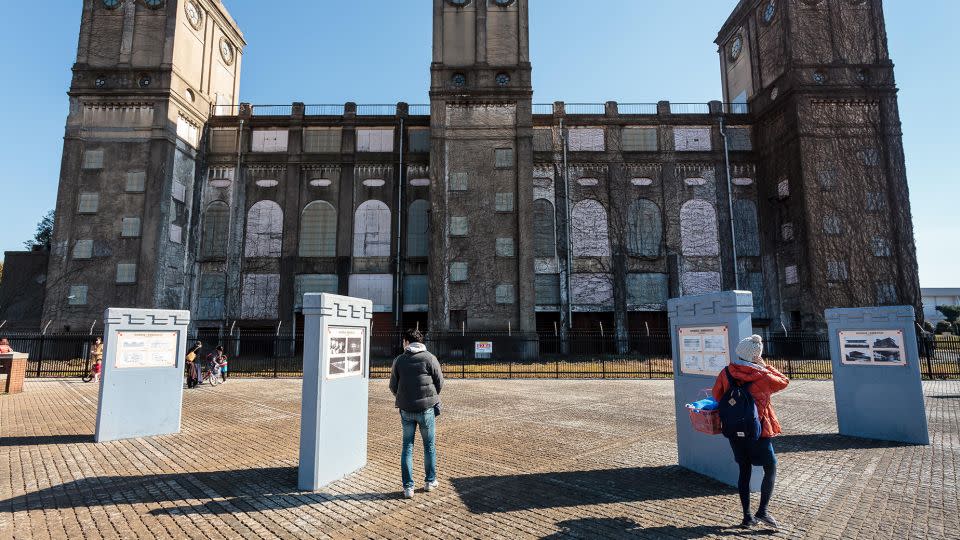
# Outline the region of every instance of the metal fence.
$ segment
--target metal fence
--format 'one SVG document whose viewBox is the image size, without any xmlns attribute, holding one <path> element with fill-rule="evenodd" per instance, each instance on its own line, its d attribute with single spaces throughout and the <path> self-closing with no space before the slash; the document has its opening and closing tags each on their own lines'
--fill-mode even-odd
<svg viewBox="0 0 960 540">
<path fill-rule="evenodd" d="M 619 338 L 610 332 L 571 332 L 566 338 L 553 334 L 477 333 L 427 334 L 427 347 L 437 355 L 448 378 L 673 378 L 671 338 L 667 332 L 631 333 Z M 231 376 L 272 377 L 298 377 L 302 375 L 303 335 L 284 334 L 199 332 L 189 336 L 190 343 L 199 339 L 204 343 L 202 354 L 210 353 L 218 345 L 223 345 L 228 356 Z M 29 353 L 27 377 L 79 377 L 90 369 L 90 348 L 98 334 L 47 334 L 22 332 L 6 334 L 14 350 Z M 830 379 L 832 372 L 828 339 L 821 335 L 769 335 L 765 341 L 765 359 L 791 378 Z M 960 338 L 927 336 L 918 339 L 922 376 L 926 379 L 960 379 Z M 393 360 L 401 351 L 401 334 L 397 332 L 374 332 L 371 336 L 371 377 L 387 378 Z M 477 354 L 477 341 L 491 342 L 492 354 Z"/>
<path fill-rule="evenodd" d="M 304 110 L 304 114 L 307 116 L 343 116 L 345 108 L 344 104 L 316 104 L 312 105 L 305 105 Z"/>
</svg>

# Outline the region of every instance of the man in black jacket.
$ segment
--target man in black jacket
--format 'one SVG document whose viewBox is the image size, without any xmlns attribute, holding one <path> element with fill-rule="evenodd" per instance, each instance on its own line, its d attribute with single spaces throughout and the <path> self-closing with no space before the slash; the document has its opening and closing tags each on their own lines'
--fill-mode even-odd
<svg viewBox="0 0 960 540">
<path fill-rule="evenodd" d="M 436 357 L 427 351 L 423 341 L 423 335 L 417 330 L 406 330 L 403 340 L 404 353 L 396 358 L 392 367 L 389 388 L 396 398 L 396 407 L 400 409 L 403 432 L 403 442 L 401 468 L 404 496 L 411 499 L 414 493 L 413 466 L 413 448 L 417 425 L 423 438 L 426 491 L 433 491 L 438 485 L 436 478 L 435 416 L 443 383 L 443 377 L 440 365 Z"/>
</svg>

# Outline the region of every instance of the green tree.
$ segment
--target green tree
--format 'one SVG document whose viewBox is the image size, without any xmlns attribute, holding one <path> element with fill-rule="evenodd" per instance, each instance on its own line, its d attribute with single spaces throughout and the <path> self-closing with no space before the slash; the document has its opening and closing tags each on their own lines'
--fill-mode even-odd
<svg viewBox="0 0 960 540">
<path fill-rule="evenodd" d="M 948 323 L 952 324 L 956 323 L 958 318 L 960 318 L 960 305 L 941 305 L 934 308 L 941 313 L 945 318 Z"/>
<path fill-rule="evenodd" d="M 38 246 L 49 250 L 52 236 L 54 221 L 54 210 L 50 210 L 39 222 L 33 239 L 27 241 L 23 244 L 28 250 Z"/>
<path fill-rule="evenodd" d="M 937 334 L 947 334 L 951 333 L 952 328 L 950 323 L 946 321 L 939 321 L 936 326 L 935 330 Z"/>
<path fill-rule="evenodd" d="M 3 261 L 0 261 L 0 282 L 2 282 L 3 277 L 4 265 Z"/>
</svg>

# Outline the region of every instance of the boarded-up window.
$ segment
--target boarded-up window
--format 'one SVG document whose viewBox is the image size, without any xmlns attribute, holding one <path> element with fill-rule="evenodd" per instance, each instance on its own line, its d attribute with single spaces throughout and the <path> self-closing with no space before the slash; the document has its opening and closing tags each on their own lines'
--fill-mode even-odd
<svg viewBox="0 0 960 540">
<path fill-rule="evenodd" d="M 142 171 L 137 171 L 133 172 L 127 172 L 126 179 L 125 191 L 131 193 L 142 193 L 145 189 L 145 183 L 146 173 Z"/>
<path fill-rule="evenodd" d="M 885 238 L 879 237 L 874 237 L 872 240 L 872 249 L 875 257 L 891 257 L 891 250 L 889 242 Z"/>
<path fill-rule="evenodd" d="M 822 190 L 827 191 L 834 189 L 837 185 L 837 171 L 833 168 L 828 168 L 818 172 L 818 182 Z"/>
<path fill-rule="evenodd" d="M 613 309 L 613 282 L 612 275 L 603 273 L 576 273 L 571 275 L 572 300 L 575 305 L 592 306 L 596 308 Z"/>
<path fill-rule="evenodd" d="M 301 218 L 299 256 L 304 257 L 336 257 L 336 233 L 337 217 L 335 208 L 327 201 L 313 201 L 304 208 Z"/>
<path fill-rule="evenodd" d="M 426 275 L 409 275 L 404 277 L 403 284 L 403 295 L 404 311 L 409 311 L 422 312 L 427 311 L 428 305 L 428 280 Z"/>
<path fill-rule="evenodd" d="M 464 172 L 457 172 L 449 174 L 449 191 L 466 191 L 468 188 L 468 174 Z"/>
<path fill-rule="evenodd" d="M 867 192 L 866 211 L 875 212 L 883 210 L 886 206 L 886 201 L 882 192 Z"/>
<path fill-rule="evenodd" d="M 429 153 L 431 144 L 430 129 L 410 129 L 408 132 L 409 150 L 410 152 L 423 153 Z"/>
<path fill-rule="evenodd" d="M 540 305 L 555 306 L 560 304 L 560 276 L 556 274 L 539 274 L 535 276 L 535 299 L 536 305 Z"/>
<path fill-rule="evenodd" d="M 358 129 L 356 132 L 356 152 L 393 152 L 394 129 Z"/>
<path fill-rule="evenodd" d="M 177 125 L 177 136 L 194 148 L 198 147 L 199 142 L 200 130 L 199 126 L 183 116 L 178 116 Z"/>
<path fill-rule="evenodd" d="M 428 201 L 420 199 L 412 202 L 408 210 L 407 239 L 407 257 L 426 257 L 429 253 L 429 242 L 428 233 L 429 221 L 428 214 L 430 206 Z"/>
<path fill-rule="evenodd" d="M 719 245 L 716 213 L 713 206 L 705 200 L 697 199 L 692 199 L 683 204 L 680 211 L 681 242 L 683 256 L 717 256 L 719 252 Z"/>
<path fill-rule="evenodd" d="M 241 318 L 252 320 L 269 320 L 278 318 L 278 306 L 280 282 L 280 274 L 245 274 L 243 278 L 241 298 Z"/>
<path fill-rule="evenodd" d="M 622 132 L 622 149 L 626 152 L 653 152 L 658 150 L 658 145 L 657 128 L 646 128 L 635 127 L 631 128 L 624 128 Z"/>
<path fill-rule="evenodd" d="M 495 243 L 496 255 L 500 257 L 510 258 L 515 256 L 514 242 L 513 238 L 497 238 Z"/>
<path fill-rule="evenodd" d="M 896 288 L 895 284 L 881 282 L 876 284 L 876 303 L 879 305 L 892 305 L 898 303 Z"/>
<path fill-rule="evenodd" d="M 790 196 L 790 187 L 788 179 L 784 178 L 778 182 L 777 189 L 778 197 L 782 199 L 786 198 Z"/>
<path fill-rule="evenodd" d="M 707 294 L 713 292 L 717 292 L 721 290 L 721 277 L 719 272 L 684 272 L 681 276 L 682 295 L 696 295 Z"/>
<path fill-rule="evenodd" d="M 668 275 L 659 273 L 629 273 L 626 277 L 626 282 L 628 297 L 627 301 L 629 306 L 660 309 L 666 304 L 669 296 Z"/>
<path fill-rule="evenodd" d="M 603 128 L 573 128 L 568 130 L 568 151 L 582 151 L 601 152 L 605 151 L 605 140 Z"/>
<path fill-rule="evenodd" d="M 329 129 L 323 128 L 306 128 L 304 131 L 303 151 L 306 153 L 340 153 L 341 147 L 342 132 L 340 128 Z"/>
<path fill-rule="evenodd" d="M 339 282 L 337 274 L 303 274 L 295 276 L 295 291 L 294 306 L 296 310 L 302 309 L 304 295 L 310 293 L 326 293 L 337 294 Z"/>
<path fill-rule="evenodd" d="M 218 320 L 224 318 L 225 274 L 220 273 L 211 273 L 201 275 L 199 289 L 197 318 L 200 320 Z"/>
<path fill-rule="evenodd" d="M 739 256 L 760 256 L 760 248 L 758 219 L 756 205 L 752 200 L 740 199 L 734 203 L 734 229 L 736 237 L 737 252 Z"/>
<path fill-rule="evenodd" d="M 82 214 L 92 214 L 98 212 L 99 200 L 99 193 L 95 192 L 80 192 L 78 196 L 78 212 Z"/>
<path fill-rule="evenodd" d="M 538 258 L 553 258 L 556 254 L 556 238 L 554 209 L 553 205 L 549 200 L 543 199 L 536 199 L 533 204 L 534 238 L 534 256 Z"/>
<path fill-rule="evenodd" d="M 210 134 L 210 151 L 214 153 L 237 153 L 237 130 L 232 128 L 213 128 Z"/>
<path fill-rule="evenodd" d="M 709 151 L 712 149 L 711 140 L 711 128 L 684 128 L 676 127 L 674 129 L 675 151 Z"/>
<path fill-rule="evenodd" d="M 514 165 L 514 153 L 513 149 L 507 148 L 503 148 L 499 149 L 495 149 L 495 168 L 512 168 Z"/>
<path fill-rule="evenodd" d="M 848 271 L 846 261 L 827 260 L 827 276 L 829 281 L 846 281 L 848 278 Z"/>
<path fill-rule="evenodd" d="M 102 169 L 103 167 L 104 154 L 103 150 L 86 150 L 83 155 L 83 161 L 82 168 L 87 170 L 94 169 Z"/>
<path fill-rule="evenodd" d="M 273 201 L 260 201 L 253 205 L 248 212 L 247 218 L 245 256 L 250 257 L 280 257 L 282 249 L 283 223 L 283 214 L 279 205 Z"/>
<path fill-rule="evenodd" d="M 464 236 L 468 234 L 469 230 L 467 217 L 461 216 L 451 216 L 450 221 L 449 232 L 450 236 Z"/>
<path fill-rule="evenodd" d="M 93 241 L 89 239 L 84 239 L 82 240 L 77 240 L 74 247 L 73 254 L 73 259 L 89 259 L 92 257 Z"/>
<path fill-rule="evenodd" d="M 534 151 L 544 151 L 548 152 L 553 150 L 553 138 L 552 129 L 548 128 L 535 128 L 533 132 L 533 143 Z"/>
<path fill-rule="evenodd" d="M 179 202 L 185 202 L 186 196 L 186 186 L 180 182 L 174 181 L 172 185 L 172 198 Z"/>
<path fill-rule="evenodd" d="M 789 241 L 793 240 L 794 236 L 794 227 L 792 222 L 788 222 L 781 225 L 781 238 L 785 241 Z"/>
<path fill-rule="evenodd" d="M 288 130 L 264 129 L 260 130 L 253 130 L 251 148 L 252 152 L 286 152 L 288 144 Z"/>
<path fill-rule="evenodd" d="M 452 262 L 450 265 L 450 281 L 455 282 L 462 282 L 468 280 L 468 264 L 465 262 Z"/>
<path fill-rule="evenodd" d="M 116 283 L 122 284 L 136 283 L 136 275 L 137 265 L 134 263 L 118 263 L 116 266 Z"/>
<path fill-rule="evenodd" d="M 663 233 L 662 216 L 659 208 L 654 202 L 647 199 L 638 199 L 630 205 L 628 220 L 628 250 L 631 255 L 641 257 L 660 257 Z"/>
<path fill-rule="evenodd" d="M 174 243 L 178 244 L 182 244 L 182 227 L 174 224 L 170 224 L 168 233 L 169 240 Z"/>
<path fill-rule="evenodd" d="M 75 285 L 70 287 L 68 298 L 68 305 L 86 305 L 87 301 L 88 287 L 85 285 Z"/>
<path fill-rule="evenodd" d="M 759 272 L 751 272 L 746 275 L 748 289 L 752 292 L 755 317 L 766 317 L 767 315 L 763 274 Z"/>
<path fill-rule="evenodd" d="M 140 227 L 141 223 L 140 218 L 134 217 L 129 217 L 125 218 L 122 218 L 121 229 L 121 237 L 136 237 L 140 236 Z"/>
<path fill-rule="evenodd" d="M 208 206 L 203 218 L 202 251 L 202 257 L 222 258 L 226 257 L 229 226 L 229 208 L 226 203 L 215 201 Z"/>
<path fill-rule="evenodd" d="M 514 209 L 514 193 L 510 192 L 499 192 L 495 194 L 495 208 L 497 212 L 512 212 Z"/>
<path fill-rule="evenodd" d="M 839 216 L 831 214 L 823 217 L 823 232 L 828 235 L 841 235 L 843 231 L 842 222 Z"/>
<path fill-rule="evenodd" d="M 798 277 L 798 267 L 795 265 L 789 265 L 785 267 L 784 275 L 785 283 L 789 285 L 797 284 L 799 280 Z"/>
<path fill-rule="evenodd" d="M 386 257 L 390 255 L 391 240 L 390 235 L 391 226 L 390 219 L 390 211 L 386 204 L 377 200 L 367 200 L 356 209 L 354 228 L 353 255 L 357 257 Z"/>
<path fill-rule="evenodd" d="M 496 304 L 513 304 L 515 301 L 514 286 L 511 284 L 500 284 L 496 286 L 495 292 Z"/>
<path fill-rule="evenodd" d="M 358 298 L 368 299 L 374 303 L 374 312 L 389 312 L 392 310 L 393 288 L 393 276 L 389 274 L 352 274 L 349 278 L 349 295 Z"/>
<path fill-rule="evenodd" d="M 572 250 L 575 257 L 595 257 L 610 256 L 607 215 L 604 207 L 600 202 L 592 199 L 586 199 L 575 204 L 572 211 L 571 228 L 571 236 Z"/>
<path fill-rule="evenodd" d="M 744 127 L 739 128 L 729 128 L 726 130 L 727 142 L 729 150 L 734 151 L 748 151 L 752 150 L 751 129 Z"/>
</svg>

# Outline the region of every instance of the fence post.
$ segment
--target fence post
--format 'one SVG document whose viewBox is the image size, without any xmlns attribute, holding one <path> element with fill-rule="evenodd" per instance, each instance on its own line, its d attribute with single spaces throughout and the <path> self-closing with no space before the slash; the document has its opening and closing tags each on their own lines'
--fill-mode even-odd
<svg viewBox="0 0 960 540">
<path fill-rule="evenodd" d="M 793 369 L 793 360 L 791 359 L 787 359 L 788 369 L 788 378 L 792 379 L 794 378 Z"/>
<path fill-rule="evenodd" d="M 40 338 L 40 342 L 37 365 L 36 376 L 38 378 L 42 377 L 41 376 L 41 368 L 44 354 L 44 350 L 45 334 L 41 334 Z"/>
</svg>

